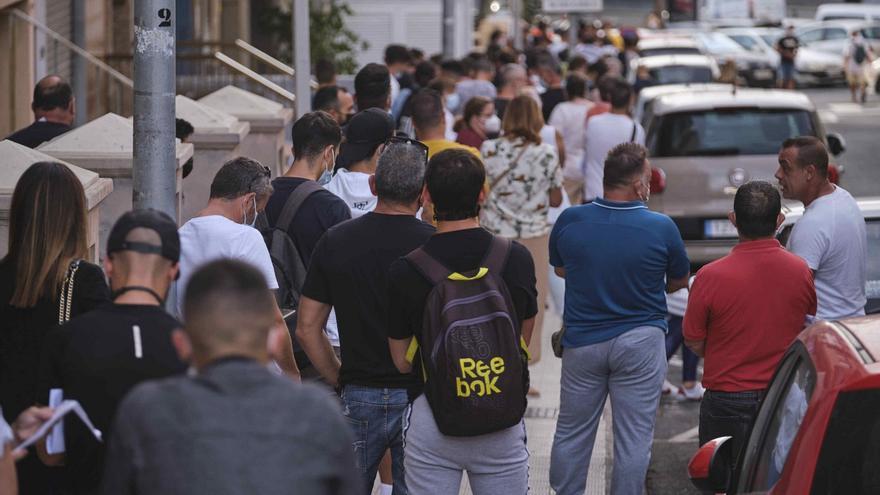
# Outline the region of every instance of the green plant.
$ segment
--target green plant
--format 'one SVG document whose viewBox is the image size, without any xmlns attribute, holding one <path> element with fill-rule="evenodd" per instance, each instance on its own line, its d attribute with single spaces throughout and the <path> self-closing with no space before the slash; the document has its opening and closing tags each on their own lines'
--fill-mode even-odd
<svg viewBox="0 0 880 495">
<path fill-rule="evenodd" d="M 310 56 L 313 63 L 320 58 L 333 59 L 338 73 L 353 73 L 357 70 L 356 51 L 368 49 L 368 43 L 360 39 L 357 34 L 346 27 L 345 17 L 353 15 L 353 11 L 346 3 L 333 0 L 309 0 L 310 18 Z M 291 43 L 292 33 L 291 12 L 292 2 L 288 2 L 281 6 L 265 6 L 256 15 L 261 33 L 271 44 L 273 50 L 282 61 L 291 62 Z"/>
</svg>

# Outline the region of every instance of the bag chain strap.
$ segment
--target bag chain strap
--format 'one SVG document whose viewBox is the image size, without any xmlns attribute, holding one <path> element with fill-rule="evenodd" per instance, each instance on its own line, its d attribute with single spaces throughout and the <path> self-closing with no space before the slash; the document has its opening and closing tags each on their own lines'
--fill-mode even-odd
<svg viewBox="0 0 880 495">
<path fill-rule="evenodd" d="M 70 266 L 61 291 L 59 306 L 59 324 L 64 323 L 70 320 L 74 286 L 75 275 L 79 267 L 79 261 L 75 260 Z"/>
</svg>

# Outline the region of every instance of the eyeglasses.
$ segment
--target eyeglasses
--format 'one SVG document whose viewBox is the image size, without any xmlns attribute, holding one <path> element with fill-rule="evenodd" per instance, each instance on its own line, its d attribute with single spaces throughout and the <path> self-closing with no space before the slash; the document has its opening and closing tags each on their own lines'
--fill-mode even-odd
<svg viewBox="0 0 880 495">
<path fill-rule="evenodd" d="M 390 146 L 395 144 L 404 145 L 412 145 L 418 148 L 424 153 L 425 157 L 425 161 L 427 161 L 427 156 L 429 152 L 429 147 L 420 141 L 405 136 L 395 135 L 388 139 L 385 143 L 386 149 Z"/>
</svg>

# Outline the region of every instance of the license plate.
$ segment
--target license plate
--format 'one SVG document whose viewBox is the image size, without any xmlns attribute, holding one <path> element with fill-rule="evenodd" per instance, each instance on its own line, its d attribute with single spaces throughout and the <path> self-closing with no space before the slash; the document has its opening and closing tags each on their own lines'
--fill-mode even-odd
<svg viewBox="0 0 880 495">
<path fill-rule="evenodd" d="M 737 238 L 738 234 L 736 228 L 730 223 L 728 219 L 714 219 L 704 221 L 704 234 L 707 239 L 730 238 Z"/>
<path fill-rule="evenodd" d="M 761 80 L 772 79 L 774 76 L 774 71 L 767 69 L 760 69 L 754 71 L 754 77 L 757 79 L 763 79 Z"/>
</svg>

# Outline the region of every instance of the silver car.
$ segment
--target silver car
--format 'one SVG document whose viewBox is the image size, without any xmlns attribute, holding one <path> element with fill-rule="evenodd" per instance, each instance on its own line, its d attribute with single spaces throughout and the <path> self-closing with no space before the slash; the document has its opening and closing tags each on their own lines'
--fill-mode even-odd
<svg viewBox="0 0 880 495">
<path fill-rule="evenodd" d="M 649 208 L 671 216 L 678 226 L 686 245 L 691 263 L 701 265 L 725 255 L 736 242 L 737 233 L 727 219 L 737 188 L 749 180 L 762 179 L 775 183 L 774 174 L 778 165 L 777 154 L 783 141 L 791 137 L 810 135 L 825 138 L 831 152 L 836 155 L 842 153 L 844 146 L 842 138 L 834 133 L 827 136 L 814 106 L 807 96 L 799 92 L 730 87 L 732 89 L 667 94 L 657 97 L 651 105 L 651 116 L 647 124 L 647 144 L 652 165 L 666 173 L 666 191 L 650 196 Z"/>
</svg>

